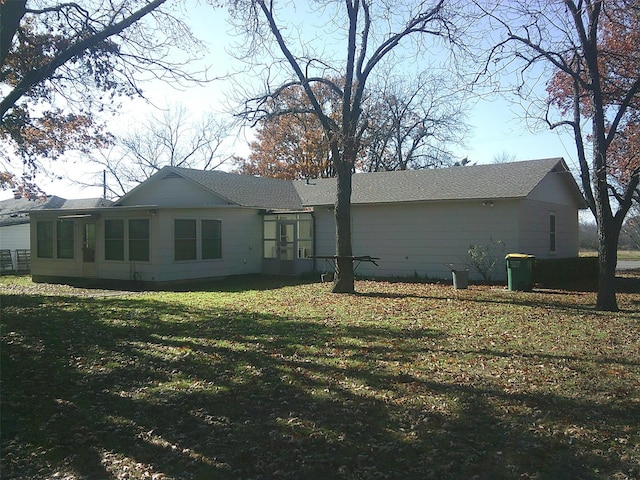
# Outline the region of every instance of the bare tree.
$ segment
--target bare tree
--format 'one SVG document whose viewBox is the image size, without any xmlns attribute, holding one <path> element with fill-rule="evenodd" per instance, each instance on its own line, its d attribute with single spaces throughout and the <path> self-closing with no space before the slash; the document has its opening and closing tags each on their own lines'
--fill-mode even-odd
<svg viewBox="0 0 640 480">
<path fill-rule="evenodd" d="M 117 197 L 121 196 L 165 166 L 212 170 L 219 167 L 232 157 L 224 153 L 223 144 L 229 134 L 230 127 L 228 123 L 220 120 L 213 114 L 206 114 L 198 121 L 190 121 L 188 113 L 183 106 L 174 106 L 163 111 L 158 115 L 151 115 L 131 132 L 115 138 L 113 148 L 96 151 L 91 158 L 92 163 L 99 166 L 107 175 L 106 189 L 108 197 Z M 96 180 L 85 186 L 95 186 L 103 181 L 101 173 Z"/>
<path fill-rule="evenodd" d="M 454 90 L 454 79 L 450 76 L 449 80 L 424 72 L 411 80 L 401 77 L 387 78 L 382 86 L 371 86 L 362 107 L 361 120 L 366 126 L 358 159 L 354 166 L 356 171 L 387 171 L 438 167 L 451 164 L 453 155 L 450 149 L 454 144 L 462 145 L 468 128 L 464 121 L 464 112 L 461 98 Z M 315 115 L 301 114 L 269 116 L 260 120 L 256 134 L 256 140 L 250 144 L 252 151 L 248 159 L 238 158 L 239 171 L 246 174 L 287 178 L 302 178 L 335 176 L 329 146 L 320 123 Z M 283 109 L 292 111 L 298 108 L 308 108 L 308 100 L 301 87 L 292 87 L 280 94 L 277 101 L 288 103 Z M 315 93 L 320 103 L 335 117 L 340 108 L 338 102 L 328 103 L 336 99 L 330 90 L 316 88 Z"/>
<path fill-rule="evenodd" d="M 271 53 L 275 57 L 265 75 L 265 92 L 248 100 L 243 116 L 253 122 L 265 117 L 292 113 L 316 115 L 328 141 L 337 179 L 337 194 L 335 206 L 337 274 L 334 279 L 333 293 L 350 293 L 354 291 L 351 233 L 351 207 L 352 175 L 366 128 L 362 113 L 369 83 L 379 70 L 388 58 L 421 51 L 427 37 L 445 39 L 453 38 L 455 29 L 443 0 L 427 2 L 399 1 L 389 4 L 367 0 L 344 0 L 340 2 L 317 2 L 318 9 L 332 19 L 314 37 L 311 31 L 316 20 L 305 25 L 303 33 L 279 20 L 283 10 L 278 10 L 275 0 L 237 0 L 234 11 L 242 26 L 251 35 L 249 44 L 253 49 L 249 58 L 255 62 Z M 302 86 L 309 100 L 309 107 L 294 112 L 269 108 L 273 99 L 295 86 Z M 332 115 L 333 109 L 320 102 L 314 92 L 314 84 L 325 84 L 339 100 L 339 110 L 336 116 Z M 340 78 L 342 83 L 334 82 L 331 78 Z"/>
<path fill-rule="evenodd" d="M 424 72 L 411 80 L 402 77 L 388 78 L 380 92 L 374 91 L 370 93 L 366 113 L 368 125 L 363 141 L 367 152 L 363 168 L 368 171 L 387 171 L 438 167 L 452 164 L 453 159 L 452 146 L 464 144 L 464 138 L 469 129 L 464 119 L 463 101 L 455 86 L 455 79 L 451 74 L 447 78 Z"/>
<path fill-rule="evenodd" d="M 517 159 L 517 155 L 508 152 L 504 150 L 503 150 L 493 156 L 493 163 L 498 164 L 515 162 Z"/>
<path fill-rule="evenodd" d="M 547 91 L 549 95 L 542 117 L 551 129 L 568 127 L 574 136 L 582 186 L 586 200 L 597 221 L 598 229 L 599 282 L 596 309 L 617 311 L 615 279 L 618 241 L 622 225 L 640 180 L 640 162 L 636 156 L 634 165 L 626 156 L 624 169 L 620 168 L 620 157 L 615 155 L 616 149 L 630 143 L 624 141 L 637 126 L 636 118 L 640 102 L 640 6 L 637 0 L 566 0 L 551 3 L 545 0 L 514 1 L 483 5 L 490 20 L 488 32 L 500 32 L 503 36 L 492 49 L 488 66 L 494 64 L 519 65 L 517 94 L 524 96 L 534 91 L 541 68 L 547 75 Z"/>
</svg>

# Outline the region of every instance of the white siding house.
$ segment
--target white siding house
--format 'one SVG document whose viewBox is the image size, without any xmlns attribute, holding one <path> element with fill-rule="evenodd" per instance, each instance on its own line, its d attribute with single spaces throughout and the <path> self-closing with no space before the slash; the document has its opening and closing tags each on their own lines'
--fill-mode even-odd
<svg viewBox="0 0 640 480">
<path fill-rule="evenodd" d="M 30 239 L 30 221 L 29 212 L 34 210 L 75 208 L 80 207 L 86 208 L 105 205 L 111 203 L 101 199 L 69 200 L 55 196 L 50 196 L 33 199 L 16 198 L 0 201 L 0 249 L 3 253 L 3 271 L 24 271 L 29 269 Z M 4 263 L 6 251 L 10 252 L 10 267 Z"/>
<path fill-rule="evenodd" d="M 450 264 L 461 270 L 470 266 L 468 252 L 470 245 L 486 246 L 499 241 L 504 244 L 505 253 L 528 253 L 540 258 L 564 258 L 578 256 L 578 210 L 586 206 L 580 191 L 562 159 L 555 158 L 514 163 L 440 169 L 354 175 L 352 201 L 352 242 L 354 255 L 368 255 L 379 257 L 378 266 L 363 262 L 356 272 L 362 275 L 380 277 L 401 277 L 416 276 L 434 278 L 450 277 Z M 333 214 L 330 208 L 335 192 L 335 179 L 323 179 L 310 182 L 297 182 L 296 186 L 305 206 L 313 206 L 317 229 L 316 251 L 318 255 L 331 255 L 335 250 Z M 493 280 L 503 280 L 507 277 L 505 263 L 502 255 L 492 273 Z M 481 279 L 480 273 L 471 269 L 468 277 L 477 280 Z"/>
<path fill-rule="evenodd" d="M 253 273 L 288 274 L 328 270 L 324 259 L 312 258 L 335 254 L 335 225 L 333 207 L 335 199 L 335 179 L 292 181 L 166 167 L 109 207 L 32 211 L 31 216 L 32 273 L 35 281 L 86 281 L 139 282 L 152 285 Z M 574 180 L 561 158 L 512 163 L 431 170 L 355 174 L 353 178 L 352 209 L 353 254 L 379 257 L 378 266 L 363 262 L 355 273 L 375 277 L 410 277 L 449 278 L 451 265 L 467 268 L 469 245 L 483 246 L 499 240 L 505 247 L 504 253 L 530 253 L 539 258 L 570 257 L 578 255 L 578 210 L 586 205 Z M 502 255 L 493 275 L 497 280 L 506 278 Z M 470 279 L 481 278 L 471 269 Z"/>
</svg>

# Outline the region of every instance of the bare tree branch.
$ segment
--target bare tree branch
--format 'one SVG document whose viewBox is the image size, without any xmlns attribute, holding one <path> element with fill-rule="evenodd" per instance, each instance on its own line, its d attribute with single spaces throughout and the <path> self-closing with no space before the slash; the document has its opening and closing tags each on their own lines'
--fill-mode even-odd
<svg viewBox="0 0 640 480">
<path fill-rule="evenodd" d="M 49 64 L 45 65 L 38 69 L 26 74 L 21 80 L 0 102 L 0 118 L 4 117 L 5 113 L 15 105 L 16 101 L 35 85 L 47 78 L 57 69 L 71 59 L 79 55 L 86 50 L 99 44 L 108 38 L 122 31 L 167 1 L 165 0 L 153 0 L 143 7 L 126 18 L 114 24 L 109 25 L 102 30 L 87 38 L 81 39 L 75 42 L 52 58 Z"/>
</svg>

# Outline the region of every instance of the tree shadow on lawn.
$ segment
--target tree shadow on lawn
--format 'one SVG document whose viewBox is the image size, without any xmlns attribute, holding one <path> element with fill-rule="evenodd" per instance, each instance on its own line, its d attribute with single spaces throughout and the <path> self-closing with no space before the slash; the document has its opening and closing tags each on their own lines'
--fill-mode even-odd
<svg viewBox="0 0 640 480">
<path fill-rule="evenodd" d="M 600 402 L 534 390 L 511 392 L 490 378 L 464 379 L 464 368 L 459 378 L 432 379 L 413 363 L 429 349 L 414 339 L 443 340 L 443 332 L 428 330 L 394 333 L 385 328 L 325 324 L 322 319 L 302 319 L 218 309 L 187 308 L 142 297 L 135 299 L 92 299 L 14 295 L 2 300 L 2 478 L 51 478 L 58 472 L 80 478 L 145 478 L 157 472 L 176 479 L 359 478 L 396 478 L 411 479 L 612 478 L 617 474 L 640 475 L 622 439 L 637 434 L 638 408 L 616 399 Z"/>
<path fill-rule="evenodd" d="M 388 292 L 356 292 L 355 295 L 367 298 L 399 299 L 412 298 L 427 300 L 464 301 L 479 303 L 508 304 L 530 307 L 547 307 L 572 312 L 580 311 L 589 312 L 595 312 L 596 297 L 594 292 L 578 290 L 546 289 L 535 289 L 531 291 L 510 291 L 505 288 L 481 289 L 472 289 L 456 290 L 452 287 L 425 294 Z M 620 311 L 640 317 L 640 311 L 637 307 L 640 303 L 640 297 L 627 296 L 620 298 L 626 294 L 633 294 L 637 292 L 633 288 L 635 278 L 626 283 L 619 283 L 626 287 L 618 289 Z"/>
<path fill-rule="evenodd" d="M 271 290 L 291 286 L 313 283 L 317 283 L 320 276 L 318 272 L 317 276 L 307 275 L 300 276 L 282 275 L 254 274 L 234 275 L 217 279 L 209 279 L 201 281 L 190 281 L 170 287 L 157 289 L 160 291 L 183 292 L 187 291 L 202 292 L 242 292 L 250 290 Z"/>
</svg>

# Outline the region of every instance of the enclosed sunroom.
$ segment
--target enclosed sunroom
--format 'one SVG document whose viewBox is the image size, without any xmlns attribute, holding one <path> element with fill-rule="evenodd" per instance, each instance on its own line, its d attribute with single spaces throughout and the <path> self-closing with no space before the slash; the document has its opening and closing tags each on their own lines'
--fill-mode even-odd
<svg viewBox="0 0 640 480">
<path fill-rule="evenodd" d="M 269 274 L 296 275 L 313 270 L 313 243 L 314 233 L 313 216 L 311 212 L 287 212 L 283 213 L 273 212 L 265 212 L 263 216 L 263 272 Z"/>
</svg>

